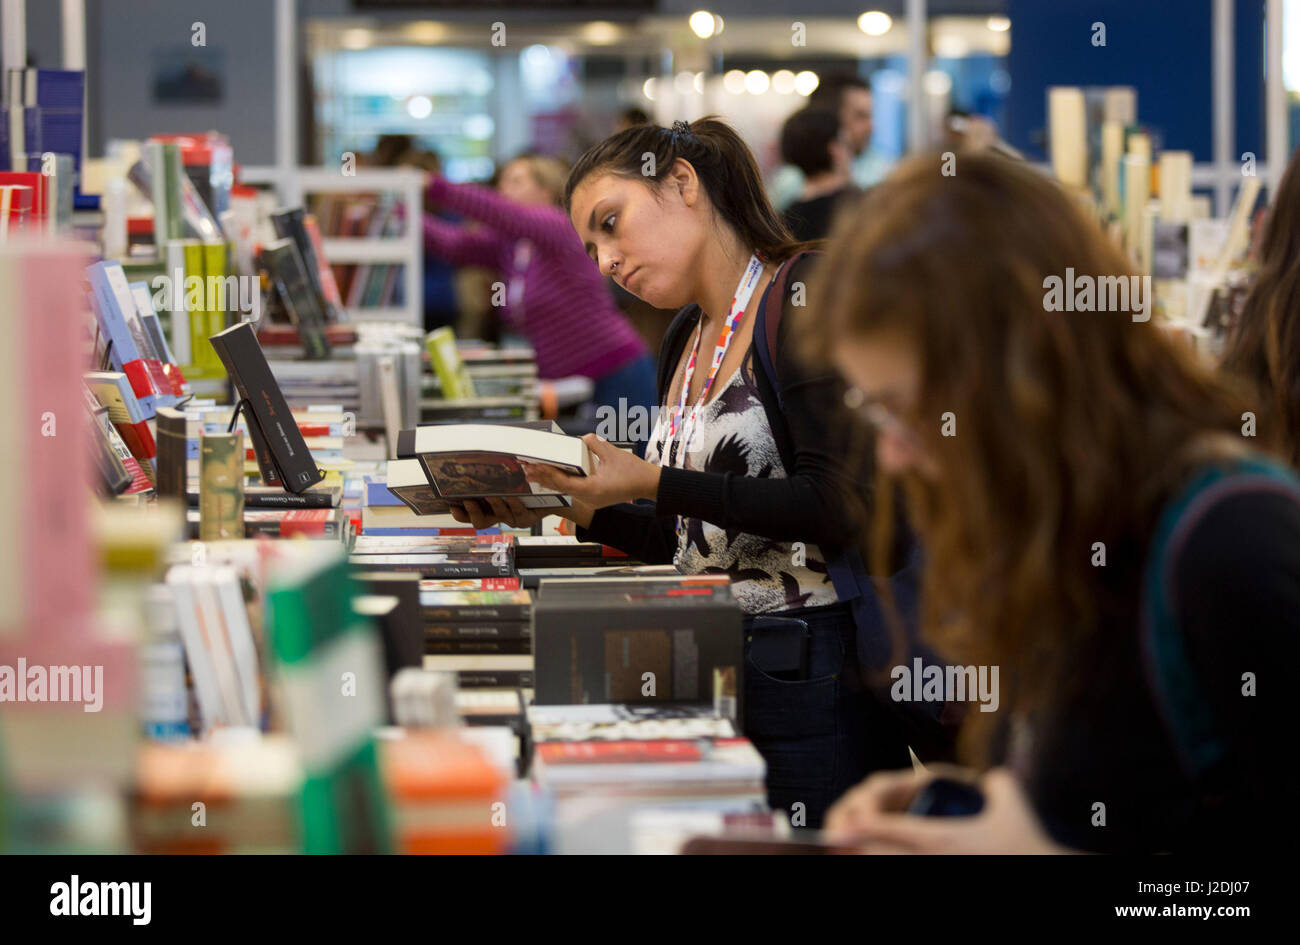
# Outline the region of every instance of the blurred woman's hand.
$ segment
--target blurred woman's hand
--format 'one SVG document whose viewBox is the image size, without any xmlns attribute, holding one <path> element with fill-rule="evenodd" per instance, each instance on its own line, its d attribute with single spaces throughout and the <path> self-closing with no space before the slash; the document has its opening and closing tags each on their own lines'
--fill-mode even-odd
<svg viewBox="0 0 1300 945">
<path fill-rule="evenodd" d="M 596 467 L 592 474 L 587 476 L 570 475 L 552 466 L 544 464 L 522 463 L 526 477 L 548 489 L 566 494 L 594 509 L 642 498 L 656 499 L 661 468 L 617 447 L 595 434 L 589 434 L 582 438 L 597 459 Z"/>
<path fill-rule="evenodd" d="M 1017 779 L 1007 769 L 992 769 L 976 782 L 984 797 L 984 808 L 974 816 L 934 817 L 904 813 L 925 785 L 937 775 L 933 772 L 892 771 L 875 773 L 844 795 L 828 812 L 824 831 L 830 841 L 854 845 L 869 853 L 964 853 L 968 854 L 1019 853 L 1059 853 L 1072 852 L 1054 842 L 1045 832 Z"/>
<path fill-rule="evenodd" d="M 530 528 L 548 515 L 557 515 L 571 520 L 583 527 L 589 526 L 593 512 L 591 508 L 575 501 L 573 508 L 557 509 L 529 509 L 518 499 L 511 497 L 467 499 L 459 503 L 450 502 L 450 514 L 458 521 L 471 525 L 478 530 L 504 524 L 513 528 Z"/>
</svg>

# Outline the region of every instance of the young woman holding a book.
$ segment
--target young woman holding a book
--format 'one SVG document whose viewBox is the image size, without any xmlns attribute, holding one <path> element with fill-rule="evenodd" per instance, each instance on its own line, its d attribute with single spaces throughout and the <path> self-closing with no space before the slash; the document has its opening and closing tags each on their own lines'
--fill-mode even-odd
<svg viewBox="0 0 1300 945">
<path fill-rule="evenodd" d="M 974 153 L 963 156 L 956 176 L 942 176 L 938 154 L 910 159 L 867 196 L 860 212 L 837 222 L 808 310 L 797 314 L 797 329 L 823 363 L 834 363 L 852 385 L 850 400 L 875 429 L 881 485 L 900 483 L 927 557 L 922 597 L 922 631 L 939 652 L 957 664 L 1000 669 L 997 711 L 969 711 L 960 741 L 967 760 L 983 770 L 984 810 L 976 816 L 933 819 L 906 813 L 929 778 L 903 772 L 874 775 L 835 806 L 827 829 L 879 851 L 952 852 L 1083 850 L 1140 852 L 1285 847 L 1296 835 L 1300 783 L 1283 756 L 1291 746 L 1291 673 L 1300 658 L 1300 482 L 1241 435 L 1243 406 L 1192 352 L 1134 311 L 1066 311 L 1045 301 L 1054 279 L 1130 277 L 1131 264 L 1053 180 L 1015 161 Z M 881 499 L 874 514 L 887 526 L 889 502 Z"/>
<path fill-rule="evenodd" d="M 431 176 L 427 194 L 433 202 L 480 224 L 477 228 L 462 227 L 426 213 L 424 220 L 425 250 L 457 264 L 493 267 L 504 276 L 504 317 L 530 341 L 536 352 L 539 378 L 548 380 L 579 376 L 593 380 L 592 403 L 618 410 L 621 398 L 631 408 L 650 409 L 655 402 L 654 361 L 641 338 L 616 306 L 600 275 L 592 271 L 564 212 L 558 207 L 565 171 L 563 164 L 552 158 L 524 154 L 503 167 L 497 191 L 482 186 L 453 184 L 440 175 Z"/>
<path fill-rule="evenodd" d="M 549 466 L 529 466 L 530 479 L 575 497 L 568 514 L 581 526 L 579 536 L 609 544 L 649 563 L 674 563 L 684 573 L 727 573 L 745 617 L 745 732 L 767 761 L 769 802 L 799 825 L 818 826 L 831 801 L 867 771 L 909 764 L 907 742 L 890 712 L 867 692 L 859 673 L 855 618 L 828 573 L 828 565 L 855 540 L 854 511 L 861 511 L 860 470 L 849 463 L 841 385 L 829 370 L 810 375 L 792 355 L 785 328 L 803 300 L 812 257 L 802 254 L 767 198 L 753 156 L 734 130 L 719 120 L 708 118 L 667 128 L 645 125 L 624 130 L 588 151 L 570 172 L 565 201 L 574 228 L 597 269 L 655 307 L 681 309 L 666 335 L 659 362 L 660 408 L 644 461 L 594 436 L 586 438 L 601 464 L 590 477 L 570 477 Z M 476 526 L 499 518 L 522 524 L 536 517 L 500 502 L 472 512 Z M 768 345 L 775 376 L 760 364 L 760 345 Z M 780 330 L 754 334 L 761 307 L 765 325 L 775 322 Z"/>
</svg>

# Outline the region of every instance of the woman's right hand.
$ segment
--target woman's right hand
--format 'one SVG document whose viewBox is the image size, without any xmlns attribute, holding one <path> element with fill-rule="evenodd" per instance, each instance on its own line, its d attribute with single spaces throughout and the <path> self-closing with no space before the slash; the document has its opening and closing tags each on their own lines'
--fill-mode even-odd
<svg viewBox="0 0 1300 945">
<path fill-rule="evenodd" d="M 472 525 L 475 529 L 484 529 L 501 523 L 514 528 L 528 528 L 552 514 L 569 519 L 582 528 L 589 526 L 594 509 L 576 500 L 572 507 L 557 509 L 528 509 L 517 499 L 509 497 L 501 498 L 467 499 L 460 503 L 450 503 L 450 513 L 457 521 Z"/>
</svg>

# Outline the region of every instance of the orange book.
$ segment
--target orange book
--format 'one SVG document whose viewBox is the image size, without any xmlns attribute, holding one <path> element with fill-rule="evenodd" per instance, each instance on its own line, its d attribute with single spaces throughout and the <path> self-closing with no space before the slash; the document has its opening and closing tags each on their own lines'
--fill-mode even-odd
<svg viewBox="0 0 1300 945">
<path fill-rule="evenodd" d="M 413 854 L 494 854 L 506 852 L 509 829 L 496 819 L 506 786 L 506 777 L 478 747 L 464 742 L 447 732 L 410 732 L 403 739 L 379 742 L 381 767 L 393 801 L 392 811 L 401 852 Z"/>
</svg>

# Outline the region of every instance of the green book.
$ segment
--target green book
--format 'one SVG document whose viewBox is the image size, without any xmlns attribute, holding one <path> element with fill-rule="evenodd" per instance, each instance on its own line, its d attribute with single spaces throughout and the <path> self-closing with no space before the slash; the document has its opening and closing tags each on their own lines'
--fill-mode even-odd
<svg viewBox="0 0 1300 945">
<path fill-rule="evenodd" d="M 204 340 L 229 328 L 228 311 L 238 305 L 238 290 L 235 278 L 229 278 L 228 243 L 203 241 L 201 245 L 205 283 Z M 209 342 L 202 348 L 211 358 L 211 372 L 207 376 L 220 378 L 226 375 L 224 366 Z"/>
<path fill-rule="evenodd" d="M 305 773 L 299 807 L 303 852 L 311 854 L 386 853 L 393 847 L 387 798 L 380 772 L 372 731 L 385 719 L 386 691 L 381 645 L 374 625 L 357 613 L 352 604 L 357 590 L 342 547 L 313 547 L 318 543 L 294 542 L 285 559 L 278 562 L 268 579 L 268 626 L 288 726 L 299 747 Z"/>
<path fill-rule="evenodd" d="M 146 144 L 151 178 L 151 194 L 154 206 L 154 226 L 155 246 L 165 246 L 168 240 L 180 238 L 184 235 L 182 225 L 182 188 L 181 179 L 184 173 L 179 145 L 174 142 L 163 142 L 151 141 Z"/>
<path fill-rule="evenodd" d="M 184 370 L 188 377 L 192 372 L 195 377 L 206 378 L 219 376 L 215 369 L 221 364 L 209 341 L 208 322 L 205 309 L 207 293 L 203 261 L 203 244 L 195 238 L 176 241 L 183 247 L 184 263 L 184 289 L 183 296 L 190 327 L 190 356 L 193 363 Z"/>
<path fill-rule="evenodd" d="M 426 337 L 426 344 L 432 366 L 439 379 L 443 397 L 449 399 L 462 399 L 476 396 L 473 383 L 457 349 L 455 333 L 452 328 L 444 326 L 429 333 Z"/>
</svg>

